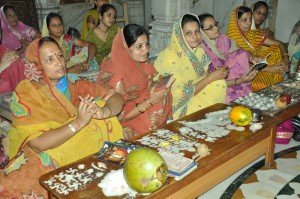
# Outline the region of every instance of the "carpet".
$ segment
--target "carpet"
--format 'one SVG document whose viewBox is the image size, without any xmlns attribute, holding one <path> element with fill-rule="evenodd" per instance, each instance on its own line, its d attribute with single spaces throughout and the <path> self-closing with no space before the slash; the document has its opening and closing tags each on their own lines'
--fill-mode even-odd
<svg viewBox="0 0 300 199">
<path fill-rule="evenodd" d="M 275 162 L 272 168 L 268 169 L 264 167 L 264 161 L 266 160 L 261 160 L 245 171 L 233 181 L 220 198 L 223 199 L 240 199 L 244 198 L 251 199 L 270 199 L 268 198 L 277 199 L 300 199 L 300 145 L 293 147 L 279 152 L 274 155 Z"/>
</svg>

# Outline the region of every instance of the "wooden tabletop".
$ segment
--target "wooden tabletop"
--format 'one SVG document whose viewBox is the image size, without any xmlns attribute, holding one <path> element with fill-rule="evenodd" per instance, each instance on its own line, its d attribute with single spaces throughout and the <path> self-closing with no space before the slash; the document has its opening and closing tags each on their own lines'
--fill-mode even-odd
<svg viewBox="0 0 300 199">
<path fill-rule="evenodd" d="M 275 125 L 280 123 L 279 119 L 270 116 L 264 115 L 262 120 L 263 124 L 262 128 L 254 132 L 249 129 L 249 126 L 246 126 L 244 132 L 233 130 L 227 136 L 220 138 L 213 142 L 207 142 L 199 139 L 199 143 L 205 143 L 211 150 L 209 155 L 198 160 L 198 168 L 186 177 L 179 181 L 169 178 L 163 187 L 157 191 L 147 196 L 139 196 L 136 198 L 166 198 L 178 191 L 183 187 L 187 187 L 195 184 L 199 184 L 198 180 L 207 175 L 211 175 L 211 182 L 207 181 L 207 187 L 205 187 L 198 193 L 191 189 L 191 193 L 187 197 L 194 196 L 205 191 L 238 170 L 269 151 L 269 155 L 273 156 L 272 146 L 274 146 L 274 129 Z M 69 168 L 77 168 L 79 164 L 89 165 L 93 162 L 95 163 L 100 162 L 94 154 L 81 160 L 43 175 L 40 179 L 40 184 L 51 193 L 58 198 L 105 198 L 101 189 L 96 185 L 104 178 L 101 177 L 92 182 L 87 184 L 86 188 L 83 190 L 71 192 L 68 196 L 64 196 L 57 193 L 46 184 L 43 182 Z M 189 115 L 166 125 L 162 128 L 167 129 L 175 133 L 179 133 L 178 128 L 182 126 L 181 121 L 196 121 L 205 118 L 206 113 L 225 109 L 228 105 L 221 104 L 217 104 Z M 114 170 L 119 168 L 114 165 L 109 165 L 109 170 Z M 186 152 L 184 156 L 191 158 L 193 154 L 190 152 Z M 229 169 L 228 171 L 224 170 L 224 166 Z M 143 136 L 141 136 L 136 138 L 133 142 Z M 190 192 L 187 188 L 184 192 Z M 155 131 L 152 131 L 148 133 L 149 135 Z M 119 198 L 117 197 L 108 197 L 111 198 Z M 221 169 L 218 172 L 217 168 Z"/>
</svg>

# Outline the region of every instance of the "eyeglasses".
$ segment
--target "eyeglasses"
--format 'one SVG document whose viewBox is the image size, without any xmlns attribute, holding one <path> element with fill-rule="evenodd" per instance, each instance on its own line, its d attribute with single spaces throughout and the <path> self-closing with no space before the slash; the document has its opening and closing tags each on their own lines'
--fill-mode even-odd
<svg viewBox="0 0 300 199">
<path fill-rule="evenodd" d="M 219 23 L 220 22 L 215 22 L 214 24 L 209 26 L 208 28 L 202 30 L 204 30 L 204 31 L 208 30 L 212 31 L 214 27 L 218 27 Z"/>
</svg>

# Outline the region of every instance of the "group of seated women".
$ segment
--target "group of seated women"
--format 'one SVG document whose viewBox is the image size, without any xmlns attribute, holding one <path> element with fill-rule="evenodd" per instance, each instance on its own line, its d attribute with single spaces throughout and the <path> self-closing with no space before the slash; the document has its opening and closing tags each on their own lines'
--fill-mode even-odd
<svg viewBox="0 0 300 199">
<path fill-rule="evenodd" d="M 96 25 L 86 35 L 86 40 L 64 34 L 62 17 L 52 12 L 47 16 L 45 33 L 49 35 L 32 41 L 26 49 L 25 78 L 14 90 L 11 106 L 13 119 L 11 129 L 8 136 L 10 141 L 9 148 L 5 154 L 11 159 L 1 175 L 0 198 L 27 197 L 46 197 L 46 192 L 38 183 L 38 179 L 42 174 L 75 161 L 98 151 L 105 141 L 115 141 L 122 138 L 130 139 L 162 126 L 169 120 L 177 119 L 216 103 L 227 103 L 252 91 L 256 91 L 283 80 L 283 76 L 288 70 L 287 50 L 281 42 L 267 37 L 260 30 L 251 30 L 252 11 L 249 7 L 240 6 L 232 11 L 228 28 L 227 35 L 220 34 L 217 20 L 210 14 L 195 15 L 186 13 L 174 25 L 170 45 L 160 53 L 153 66 L 148 60 L 149 46 L 149 37 L 147 31 L 141 26 L 134 24 L 127 25 L 123 28 L 114 28 L 115 9 L 107 4 L 103 4 L 99 10 L 100 24 Z M 111 53 L 98 64 L 101 69 L 95 83 L 80 79 L 72 73 L 78 68 L 88 70 L 98 49 L 94 43 L 98 37 L 103 40 L 112 40 Z M 152 83 L 171 73 L 176 79 L 170 88 L 155 89 Z M 251 65 L 258 62 L 269 53 L 268 65 L 265 69 L 247 74 Z M 78 63 L 68 65 L 72 57 L 81 52 L 86 47 L 85 58 Z M 299 32 L 298 28 L 296 42 L 298 42 Z"/>
</svg>

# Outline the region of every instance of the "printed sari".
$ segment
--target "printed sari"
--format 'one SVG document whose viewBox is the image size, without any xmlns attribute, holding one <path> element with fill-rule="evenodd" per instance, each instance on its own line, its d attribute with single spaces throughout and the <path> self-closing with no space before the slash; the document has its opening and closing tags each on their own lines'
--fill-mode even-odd
<svg viewBox="0 0 300 199">
<path fill-rule="evenodd" d="M 233 80 L 237 78 L 240 78 L 249 71 L 248 52 L 236 46 L 235 41 L 231 39 L 224 35 L 220 35 L 214 42 L 209 39 L 203 31 L 201 31 L 202 35 L 202 40 L 201 45 L 205 52 L 209 57 L 212 61 L 209 67 L 210 72 L 215 70 L 221 66 L 228 66 L 229 72 L 228 76 L 226 80 Z M 246 95 L 251 92 L 251 82 L 247 82 L 240 85 L 234 85 L 227 87 L 227 91 L 226 104 L 238 98 Z"/>
<path fill-rule="evenodd" d="M 142 102 L 150 97 L 149 86 L 152 81 L 152 79 L 157 73 L 157 72 L 151 63 L 136 63 L 131 56 L 123 35 L 123 31 L 119 30 L 113 41 L 112 50 L 110 57 L 103 60 L 101 67 L 101 72 L 97 78 L 97 82 L 99 83 L 115 89 L 118 93 L 122 94 L 126 102 L 122 112 L 125 116 L 135 108 L 137 103 L 141 103 Z M 128 139 L 130 133 L 136 135 L 145 133 L 166 123 L 167 120 L 172 119 L 172 98 L 170 92 L 165 98 L 163 102 L 157 103 L 145 111 L 145 112 L 130 120 L 125 122 L 120 122 L 123 127 L 124 136 Z"/>
<path fill-rule="evenodd" d="M 290 68 L 290 73 L 300 72 L 299 71 L 300 51 L 300 21 L 298 21 L 294 26 L 291 34 L 288 47 L 288 51 L 291 63 Z"/>
<path fill-rule="evenodd" d="M 208 67 L 211 62 L 209 58 L 200 46 L 193 50 L 187 43 L 183 35 L 181 24 L 181 19 L 174 24 L 170 45 L 166 49 L 159 53 L 154 65 L 157 71 L 162 75 L 169 74 L 173 74 L 176 79 L 172 86 L 171 90 L 173 97 L 173 118 L 177 119 L 217 103 L 225 103 L 226 97 L 226 80 L 221 80 L 213 81 L 198 93 L 195 96 L 195 89 L 194 84 L 195 84 L 205 77 L 208 72 Z"/>
<path fill-rule="evenodd" d="M 232 11 L 227 31 L 227 36 L 236 41 L 237 45 L 241 48 L 250 52 L 254 55 L 263 58 L 270 53 L 270 56 L 267 58 L 268 66 L 271 66 L 275 64 L 283 61 L 282 56 L 280 49 L 276 46 L 272 46 L 268 47 L 263 45 L 264 41 L 268 38 L 260 31 L 254 30 L 250 30 L 245 35 L 241 30 L 238 25 L 238 20 L 237 15 L 238 7 Z M 280 74 L 262 71 L 261 70 L 252 81 L 252 91 L 254 92 L 260 90 L 264 88 L 282 81 L 284 77 Z"/>
<path fill-rule="evenodd" d="M 14 50 L 21 48 L 21 45 L 20 40 L 22 39 L 26 39 L 27 41 L 31 41 L 33 40 L 36 33 L 36 30 L 33 28 L 24 24 L 23 22 L 19 21 L 17 26 L 16 27 L 12 27 L 9 23 L 5 15 L 4 10 L 3 11 L 4 6 L 2 6 L 0 10 L 0 16 L 2 31 L 2 45 L 6 47 L 7 49 Z M 22 55 L 22 57 L 25 57 L 25 50 Z"/>
<path fill-rule="evenodd" d="M 87 20 L 88 16 L 92 16 L 94 19 L 97 26 L 99 20 L 98 16 L 99 18 L 99 11 L 98 13 L 97 9 L 90 9 L 92 10 L 88 10 L 85 15 L 84 18 L 82 25 L 81 38 L 81 39 L 85 40 L 86 38 L 86 36 L 89 31 L 88 32 Z"/>
<path fill-rule="evenodd" d="M 83 96 L 90 95 L 99 99 L 103 98 L 107 95 L 107 91 L 102 87 L 96 85 L 84 80 L 76 80 L 74 76 L 70 75 L 66 76 L 68 84 L 65 92 L 50 84 L 48 80 L 35 64 L 26 64 L 27 79 L 22 81 L 17 87 L 12 97 L 11 107 L 13 120 L 11 129 L 9 133 L 9 154 L 10 162 L 3 172 L 0 176 L 0 198 L 9 198 L 14 196 L 19 198 L 24 197 L 42 197 L 46 198 L 46 191 L 39 185 L 38 181 L 40 176 L 45 173 L 95 153 L 100 150 L 105 141 L 115 141 L 124 137 L 122 133 L 122 128 L 116 117 L 101 120 L 93 119 L 83 128 L 72 137 L 64 143 L 57 147 L 40 152 L 36 152 L 29 148 L 27 144 L 29 141 L 52 129 L 55 129 L 65 125 L 76 118 L 77 114 L 77 107 L 79 103 L 79 96 Z M 104 101 L 98 100 L 97 103 L 102 107 L 105 103 Z M 29 59 L 31 61 L 40 59 L 36 57 Z M 32 49 L 29 49 L 31 54 L 36 53 Z"/>
</svg>

